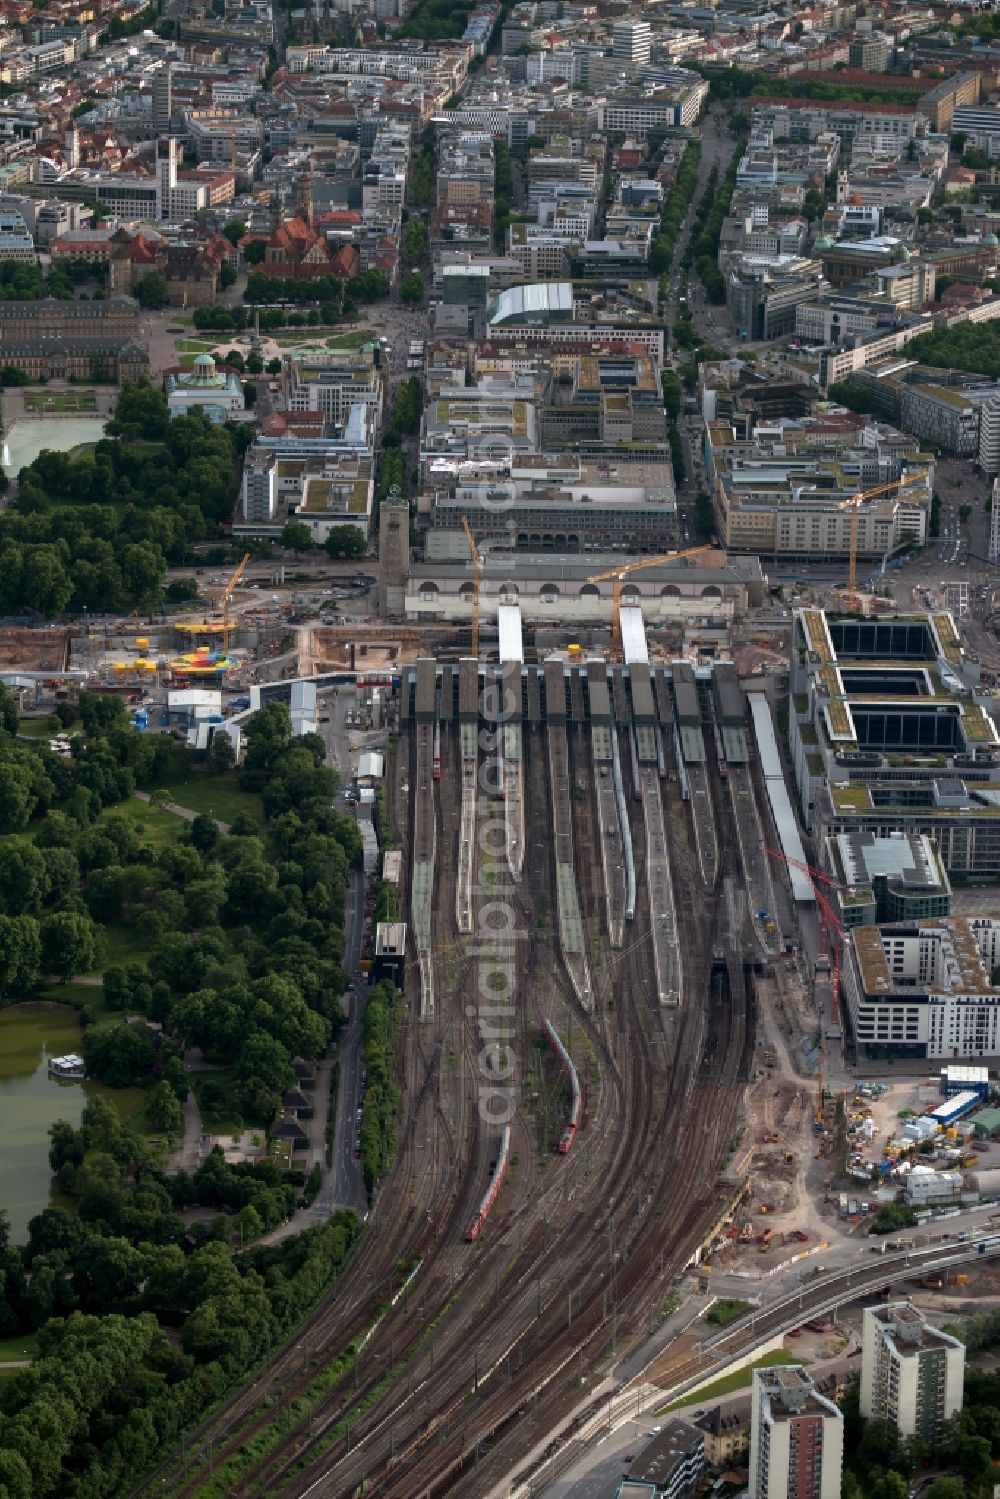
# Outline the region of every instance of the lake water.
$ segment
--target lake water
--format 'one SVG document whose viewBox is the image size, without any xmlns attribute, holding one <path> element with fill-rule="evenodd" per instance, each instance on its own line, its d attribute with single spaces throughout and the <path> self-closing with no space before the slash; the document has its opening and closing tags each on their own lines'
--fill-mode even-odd
<svg viewBox="0 0 1000 1499">
<path fill-rule="evenodd" d="M 28 1221 L 50 1203 L 51 1174 L 48 1163 L 48 1129 L 58 1118 L 78 1126 L 87 1097 L 99 1092 L 113 1099 L 123 1116 L 133 1112 L 142 1095 L 136 1090 L 113 1091 L 96 1084 L 60 1081 L 47 1076 L 48 1058 L 80 1050 L 81 1029 L 76 1012 L 65 1006 L 33 1003 L 0 1009 L 0 1203 L 10 1214 L 12 1240 L 16 1243 L 26 1242 Z"/>
<path fill-rule="evenodd" d="M 31 463 L 43 449 L 67 451 L 81 444 L 98 442 L 104 435 L 104 426 L 107 418 L 103 416 L 83 416 L 18 420 L 13 423 L 6 435 L 2 457 L 2 468 L 8 476 L 15 476 L 21 468 Z"/>
</svg>

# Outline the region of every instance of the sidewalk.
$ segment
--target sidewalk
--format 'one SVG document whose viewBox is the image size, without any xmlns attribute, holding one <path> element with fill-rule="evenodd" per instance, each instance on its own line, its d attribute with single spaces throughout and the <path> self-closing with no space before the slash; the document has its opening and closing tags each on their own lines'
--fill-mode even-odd
<svg viewBox="0 0 1000 1499">
<path fill-rule="evenodd" d="M 171 802 L 159 804 L 163 806 L 163 810 L 191 822 L 200 814 L 192 809 Z M 152 805 L 153 799 L 152 794 L 138 789 L 135 793 L 137 799 Z M 219 819 L 213 819 L 218 830 L 222 833 L 229 833 L 231 825 Z"/>
</svg>

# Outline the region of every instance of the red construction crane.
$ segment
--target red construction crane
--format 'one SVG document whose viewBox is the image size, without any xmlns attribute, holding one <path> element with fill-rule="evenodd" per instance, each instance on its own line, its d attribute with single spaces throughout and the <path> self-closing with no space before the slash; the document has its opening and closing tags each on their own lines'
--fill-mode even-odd
<svg viewBox="0 0 1000 1499">
<path fill-rule="evenodd" d="M 765 847 L 765 851 L 770 857 L 805 873 L 810 881 L 819 911 L 820 945 L 819 958 L 828 960 L 830 966 L 832 1019 L 835 1026 L 839 1027 L 839 1018 L 843 946 L 845 933 L 843 925 L 836 911 L 820 887 L 824 884 L 828 890 L 846 890 L 850 888 L 839 883 L 828 873 L 789 856 L 780 851 Z M 824 1097 L 823 1082 L 823 1061 L 821 1058 L 818 1089 L 817 1122 L 822 1122 Z M 821 1050 L 824 1056 L 826 1051 L 824 1029 L 821 1024 Z"/>
</svg>

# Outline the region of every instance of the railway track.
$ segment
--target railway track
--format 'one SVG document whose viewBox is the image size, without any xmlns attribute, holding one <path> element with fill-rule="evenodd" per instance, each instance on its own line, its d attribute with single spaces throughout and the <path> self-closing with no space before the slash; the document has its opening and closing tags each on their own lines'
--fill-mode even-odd
<svg viewBox="0 0 1000 1499">
<path fill-rule="evenodd" d="M 745 1001 L 711 974 L 712 937 L 726 917 L 725 901 L 702 901 L 678 932 L 691 1004 L 666 1012 L 655 1001 L 651 914 L 639 844 L 636 919 L 627 948 L 609 955 L 602 934 L 594 797 L 570 798 L 578 774 L 592 784 L 586 736 L 563 734 L 567 806 L 553 807 L 548 732 L 531 730 L 524 734 L 522 769 L 527 849 L 524 879 L 515 887 L 501 852 L 479 871 L 478 888 L 509 902 L 523 934 L 517 953 L 517 1020 L 510 1051 L 517 1060 L 529 1056 L 544 1017 L 561 1026 L 572 1016 L 585 1099 L 583 1123 L 569 1156 L 539 1157 L 536 1125 L 522 1107 L 513 1121 L 509 1180 L 476 1245 L 465 1245 L 461 1235 L 486 1181 L 495 1135 L 478 1117 L 474 1089 L 482 1039 L 474 1020 L 478 973 L 454 938 L 461 785 L 457 749 L 447 753 L 434 828 L 438 888 L 432 919 L 437 1008 L 432 1024 L 410 1018 L 404 1038 L 406 1116 L 396 1167 L 380 1194 L 373 1217 L 376 1230 L 334 1294 L 262 1380 L 247 1388 L 228 1428 L 211 1422 L 217 1473 L 250 1432 L 267 1450 L 228 1483 L 227 1494 L 284 1496 L 374 1493 L 407 1496 L 482 1493 L 521 1464 L 524 1452 L 601 1380 L 614 1356 L 637 1343 L 655 1317 L 667 1281 L 684 1265 L 722 1205 L 714 1168 L 735 1121 L 746 1028 Z M 583 957 L 593 979 L 593 1004 L 583 1007 L 556 949 L 559 859 L 543 823 L 556 814 L 574 823 L 573 875 L 582 919 Z M 204 1440 L 185 1475 L 186 1493 L 210 1493 Z M 665 1137 L 690 1142 L 682 1167 L 661 1146 Z"/>
</svg>

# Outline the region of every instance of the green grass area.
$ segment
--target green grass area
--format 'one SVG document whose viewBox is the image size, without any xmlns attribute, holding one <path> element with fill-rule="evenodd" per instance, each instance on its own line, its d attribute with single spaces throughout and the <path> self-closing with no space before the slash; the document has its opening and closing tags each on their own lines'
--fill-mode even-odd
<svg viewBox="0 0 1000 1499">
<path fill-rule="evenodd" d="M 135 962 L 144 962 L 154 944 L 150 937 L 143 933 L 141 922 L 108 925 L 103 928 L 104 957 L 101 971 L 109 967 Z"/>
<path fill-rule="evenodd" d="M 734 1298 L 723 1298 L 716 1302 L 710 1309 L 705 1318 L 706 1322 L 718 1326 L 725 1326 L 738 1319 L 750 1310 L 750 1303 Z"/>
<path fill-rule="evenodd" d="M 694 1393 L 689 1394 L 661 1409 L 657 1414 L 662 1415 L 694 1404 L 707 1404 L 718 1398 L 751 1386 L 753 1369 L 783 1365 L 803 1365 L 806 1361 L 783 1350 L 777 1350 L 763 1355 L 749 1366 L 722 1377 Z"/>
<path fill-rule="evenodd" d="M 39 413 L 88 413 L 97 411 L 97 401 L 95 392 L 90 390 L 68 391 L 57 391 L 26 392 L 24 396 L 24 410 Z"/>
<path fill-rule="evenodd" d="M 50 725 L 48 714 L 44 716 L 29 718 L 23 717 L 19 719 L 18 730 L 19 736 L 37 740 L 47 740 L 59 733 L 65 732 L 61 728 L 53 730 Z"/>
<path fill-rule="evenodd" d="M 0 1363 L 33 1358 L 35 1351 L 35 1338 L 33 1334 L 27 1334 L 22 1336 L 5 1339 L 0 1338 Z"/>
<path fill-rule="evenodd" d="M 202 353 L 211 353 L 215 348 L 219 347 L 224 338 L 224 333 L 211 339 L 185 337 L 177 339 L 175 345 L 178 353 L 194 355 Z"/>
<path fill-rule="evenodd" d="M 300 329 L 285 329 L 261 335 L 263 339 L 271 340 L 281 348 L 293 348 L 297 346 L 320 348 L 356 349 L 369 342 L 377 341 L 378 331 L 371 329 L 346 329 L 342 332 L 331 335 L 327 334 L 320 329 L 304 327 Z"/>
<path fill-rule="evenodd" d="M 175 841 L 184 830 L 185 825 L 182 819 L 136 797 L 132 797 L 105 809 L 101 819 L 111 816 L 124 816 L 135 822 L 139 836 L 157 850 Z"/>
<path fill-rule="evenodd" d="M 193 772 L 183 780 L 174 780 L 158 789 L 167 793 L 170 800 L 197 813 L 210 815 L 224 822 L 231 823 L 241 814 L 249 815 L 263 825 L 264 817 L 261 796 L 240 791 L 238 778 L 235 774 L 215 775 Z"/>
</svg>

